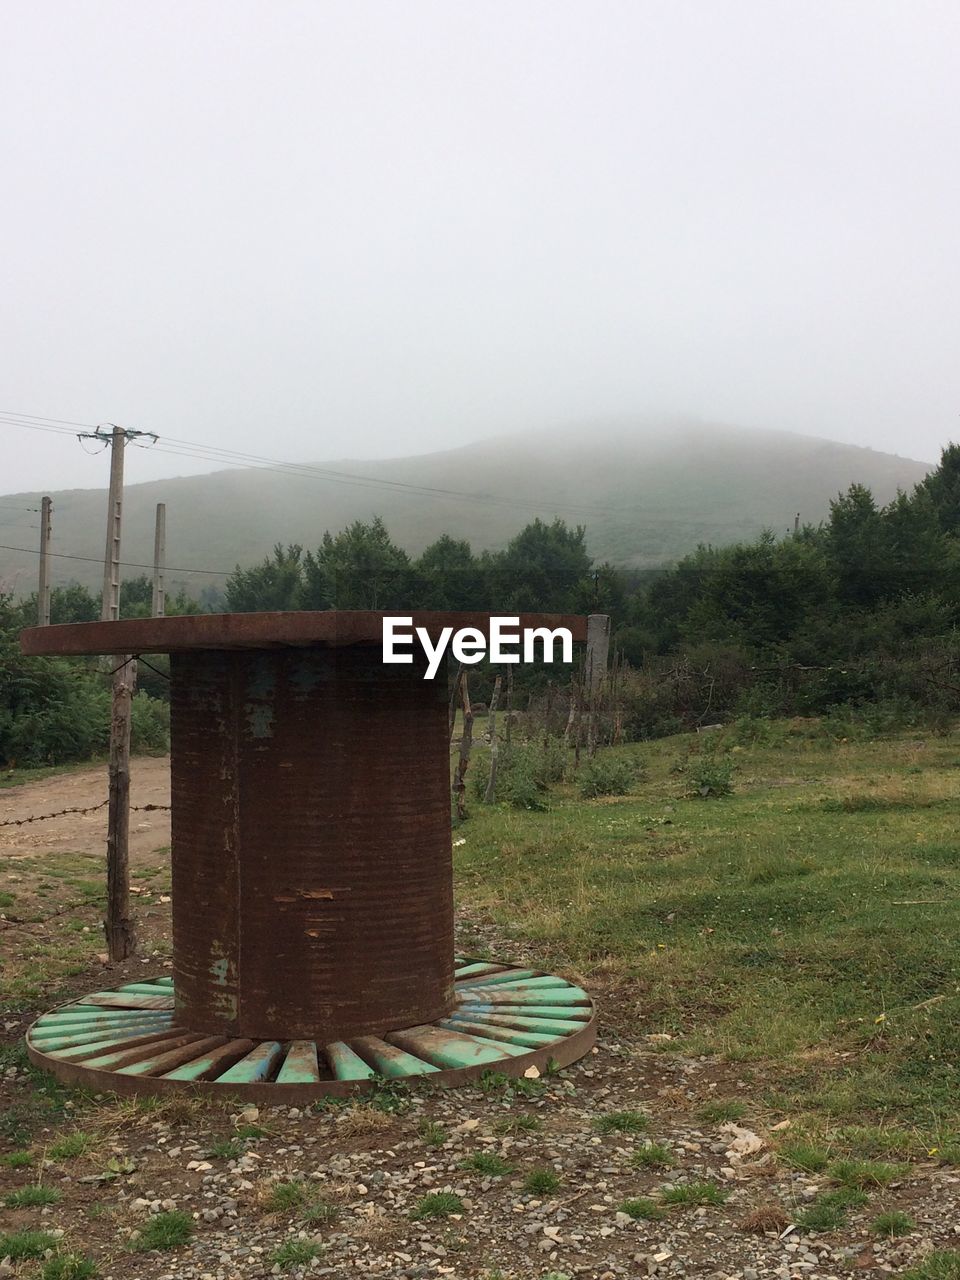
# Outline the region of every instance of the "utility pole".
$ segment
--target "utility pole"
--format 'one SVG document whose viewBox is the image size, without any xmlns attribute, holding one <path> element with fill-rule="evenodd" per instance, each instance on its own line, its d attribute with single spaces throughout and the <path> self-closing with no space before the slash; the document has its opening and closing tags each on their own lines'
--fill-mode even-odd
<svg viewBox="0 0 960 1280">
<path fill-rule="evenodd" d="M 123 961 L 134 952 L 136 945 L 135 925 L 129 910 L 129 837 L 131 704 L 136 681 L 136 659 L 131 655 L 114 655 L 112 659 L 112 705 L 108 773 L 107 904 L 104 928 L 109 956 L 112 961 Z M 117 621 L 120 615 L 121 540 L 124 450 L 128 439 L 150 434 L 113 426 L 110 435 L 100 430 L 79 436 L 108 442 L 111 448 L 111 462 L 101 612 L 101 621 Z"/>
<path fill-rule="evenodd" d="M 52 499 L 48 496 L 44 496 L 41 501 L 40 548 L 38 592 L 38 625 L 43 626 L 50 625 L 51 619 L 50 547 L 52 532 Z"/>
<path fill-rule="evenodd" d="M 799 534 L 800 520 L 800 514 L 799 512 L 795 514 L 794 525 L 794 535 L 795 537 Z"/>
<path fill-rule="evenodd" d="M 155 617 L 165 617 L 165 586 L 164 582 L 165 542 L 165 503 L 157 503 L 156 508 L 154 551 L 153 584 L 152 613 Z"/>
</svg>

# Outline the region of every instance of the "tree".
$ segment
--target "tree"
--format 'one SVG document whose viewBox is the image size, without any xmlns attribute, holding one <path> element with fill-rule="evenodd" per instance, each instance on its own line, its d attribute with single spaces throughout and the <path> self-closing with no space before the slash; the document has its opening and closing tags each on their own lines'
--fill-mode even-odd
<svg viewBox="0 0 960 1280">
<path fill-rule="evenodd" d="M 235 612 L 250 612 L 295 610 L 303 607 L 302 547 L 294 543 L 284 548 L 279 542 L 274 548 L 272 557 L 267 557 L 258 565 L 245 569 L 238 566 L 227 581 L 225 587 L 228 610 Z"/>
<path fill-rule="evenodd" d="M 941 529 L 948 534 L 960 535 L 960 445 L 951 442 L 943 449 L 938 467 L 926 477 L 917 487 L 915 494 L 923 491 L 931 501 Z"/>
<path fill-rule="evenodd" d="M 581 525 L 572 530 L 559 518 L 548 524 L 538 518 L 518 533 L 501 552 L 485 556 L 482 563 L 487 581 L 487 607 L 503 613 L 526 611 L 571 612 L 585 591 L 588 596 L 592 589 L 592 562 L 585 545 L 585 529 Z"/>
<path fill-rule="evenodd" d="M 445 534 L 425 549 L 415 564 L 415 603 L 417 608 L 443 610 L 465 610 L 476 609 L 482 606 L 483 577 L 478 560 L 473 556 L 469 543 Z"/>
<path fill-rule="evenodd" d="M 321 545 L 315 553 L 308 553 L 304 559 L 303 608 L 320 608 L 389 610 L 412 607 L 411 594 L 413 579 L 409 555 L 393 543 L 381 518 L 376 516 L 370 524 L 358 520 L 335 536 L 325 532 Z"/>
</svg>

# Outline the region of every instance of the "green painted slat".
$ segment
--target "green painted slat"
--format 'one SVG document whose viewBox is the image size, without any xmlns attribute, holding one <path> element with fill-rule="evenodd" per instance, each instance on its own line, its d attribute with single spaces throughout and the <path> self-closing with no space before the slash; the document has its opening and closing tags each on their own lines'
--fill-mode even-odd
<svg viewBox="0 0 960 1280">
<path fill-rule="evenodd" d="M 163 985 L 153 982 L 134 982 L 117 988 L 117 992 L 134 994 L 170 996 L 170 989 Z"/>
<path fill-rule="evenodd" d="M 479 977 L 460 982 L 461 974 L 455 974 L 455 981 L 458 989 L 482 985 L 505 984 L 514 984 L 520 982 L 540 981 L 544 975 L 539 971 L 529 970 L 508 969 L 499 973 L 490 973 L 485 977 Z M 553 978 L 547 980 L 556 985 L 565 985 L 562 979 Z"/>
<path fill-rule="evenodd" d="M 172 976 L 164 976 L 153 980 L 155 984 L 165 988 L 172 989 L 174 985 L 174 980 Z"/>
<path fill-rule="evenodd" d="M 441 1068 L 460 1068 L 494 1064 L 507 1056 L 520 1056 L 528 1051 L 504 1043 L 484 1040 L 462 1033 L 455 1033 L 429 1024 L 390 1033 L 390 1042 Z"/>
<path fill-rule="evenodd" d="M 162 1046 L 155 1054 L 132 1063 L 120 1065 L 117 1069 L 120 1074 L 136 1076 L 154 1075 L 161 1076 L 173 1068 L 192 1061 L 209 1050 L 221 1047 L 225 1042 L 221 1035 L 211 1037 L 198 1037 L 183 1045 L 164 1050 Z"/>
<path fill-rule="evenodd" d="M 45 1036 L 39 1037 L 31 1032 L 30 1041 L 39 1051 L 46 1053 L 83 1045 L 110 1044 L 135 1036 L 140 1036 L 153 1032 L 162 1032 L 169 1029 L 170 1023 L 160 1025 L 150 1022 L 133 1024 L 120 1029 L 116 1028 L 94 1029 L 63 1034 L 59 1036 Z"/>
<path fill-rule="evenodd" d="M 273 1041 L 263 1043 L 224 1073 L 216 1078 L 217 1084 L 249 1083 L 265 1080 L 275 1067 L 282 1053 L 282 1048 L 280 1042 Z"/>
<path fill-rule="evenodd" d="M 341 1080 L 362 1080 L 372 1078 L 377 1074 L 369 1065 L 344 1042 L 334 1042 L 324 1046 L 324 1054 L 336 1079 Z"/>
<path fill-rule="evenodd" d="M 277 1077 L 277 1084 L 307 1084 L 319 1082 L 320 1076 L 316 1042 L 310 1041 L 294 1041 L 290 1045 L 287 1055 Z"/>
<path fill-rule="evenodd" d="M 568 1019 L 573 1023 L 588 1022 L 592 1014 L 592 1008 L 579 1005 L 564 1006 L 558 1005 L 511 1004 L 504 1002 L 477 1002 L 471 999 L 460 1002 L 456 1012 L 465 1014 L 484 1013 L 494 1013 L 510 1016 Z"/>
<path fill-rule="evenodd" d="M 487 1026 L 545 1034 L 551 1039 L 568 1035 L 580 1029 L 583 1025 L 579 1020 L 538 1018 L 515 1015 L 504 1015 L 461 1008 L 450 1015 L 451 1019 L 458 1021 L 478 1021 Z"/>
<path fill-rule="evenodd" d="M 462 991 L 455 992 L 459 1003 L 472 1002 L 488 1002 L 494 1004 L 533 1004 L 544 1003 L 558 1005 L 570 1005 L 589 1004 L 589 996 L 580 988 L 564 984 L 545 990 L 530 983 L 513 986 L 509 985 L 468 987 Z"/>
<path fill-rule="evenodd" d="M 382 1076 L 390 1078 L 429 1074 L 437 1070 L 436 1066 L 394 1044 L 373 1036 L 353 1038 L 352 1044 L 375 1068 Z"/>
<path fill-rule="evenodd" d="M 473 962 L 455 970 L 455 980 L 458 984 L 463 979 L 484 974 L 493 974 L 504 970 L 505 966 L 489 962 Z"/>
<path fill-rule="evenodd" d="M 187 1081 L 196 1080 L 208 1074 L 213 1075 L 221 1070 L 233 1065 L 237 1059 L 247 1054 L 257 1042 L 247 1039 L 239 1039 L 230 1041 L 218 1049 L 192 1060 L 165 1073 L 163 1079 Z"/>
<path fill-rule="evenodd" d="M 72 1061 L 82 1061 L 84 1066 L 96 1069 L 110 1069 L 142 1045 L 148 1053 L 153 1046 L 159 1048 L 163 1044 L 171 1042 L 184 1034 L 181 1029 L 171 1029 L 163 1032 L 153 1032 L 147 1031 L 102 1042 L 97 1042 L 60 1051 L 50 1054 L 59 1060 Z"/>
<path fill-rule="evenodd" d="M 515 1046 L 525 1046 L 529 1048 L 541 1048 L 556 1043 L 557 1036 L 522 1030 L 515 1030 L 502 1027 L 492 1027 L 484 1023 L 451 1018 L 438 1021 L 437 1026 L 450 1030 Z"/>
<path fill-rule="evenodd" d="M 138 993 L 122 993 L 114 991 L 105 991 L 92 994 L 86 998 L 87 1003 L 94 1004 L 105 1008 L 154 1009 L 171 1009 L 175 1006 L 173 996 L 168 993 L 161 995 L 146 995 Z"/>
<path fill-rule="evenodd" d="M 93 1015 L 82 1018 L 39 1020 L 31 1029 L 31 1038 L 34 1039 L 98 1029 L 109 1030 L 113 1028 L 122 1029 L 134 1023 L 149 1022 L 159 1025 L 168 1024 L 174 1016 L 172 1012 L 141 1012 L 123 1016 L 117 1014 L 98 1017 Z"/>
</svg>

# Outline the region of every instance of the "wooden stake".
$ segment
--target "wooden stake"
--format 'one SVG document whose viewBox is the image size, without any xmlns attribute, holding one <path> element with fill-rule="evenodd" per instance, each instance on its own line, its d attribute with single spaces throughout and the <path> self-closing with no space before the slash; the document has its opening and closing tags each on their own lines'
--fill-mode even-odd
<svg viewBox="0 0 960 1280">
<path fill-rule="evenodd" d="M 491 751 L 490 756 L 490 769 L 487 787 L 484 798 L 486 804 L 494 803 L 498 760 L 498 747 L 496 725 L 496 713 L 501 685 L 501 675 L 496 677 L 489 709 L 489 722 Z"/>
<path fill-rule="evenodd" d="M 465 776 L 469 764 L 472 742 L 473 713 L 469 695 L 468 674 L 465 670 L 460 673 L 460 687 L 462 699 L 463 719 L 463 731 L 460 744 L 458 764 L 455 776 L 454 787 L 457 815 L 461 821 L 466 817 L 465 790 Z"/>
<path fill-rule="evenodd" d="M 153 577 L 152 615 L 156 617 L 165 617 L 165 587 L 164 580 L 165 558 L 165 503 L 157 503 L 156 508 Z"/>
<path fill-rule="evenodd" d="M 40 552 L 38 589 L 38 625 L 43 626 L 50 625 L 51 619 L 50 547 L 52 532 L 52 499 L 48 496 L 44 496 L 41 501 Z"/>
<path fill-rule="evenodd" d="M 610 619 L 608 615 L 589 615 L 588 620 L 586 655 L 586 678 L 588 690 L 588 709 L 587 740 L 588 754 L 592 756 L 596 749 L 596 732 L 601 688 L 607 672 L 610 634 Z"/>
<path fill-rule="evenodd" d="M 107 855 L 107 908 L 104 928 L 109 956 L 112 961 L 125 960 L 136 950 L 136 936 L 134 923 L 129 913 L 129 805 L 130 777 L 129 762 L 132 694 L 135 681 L 135 659 L 119 658 L 112 679 L 112 712 L 110 741 Z"/>
</svg>

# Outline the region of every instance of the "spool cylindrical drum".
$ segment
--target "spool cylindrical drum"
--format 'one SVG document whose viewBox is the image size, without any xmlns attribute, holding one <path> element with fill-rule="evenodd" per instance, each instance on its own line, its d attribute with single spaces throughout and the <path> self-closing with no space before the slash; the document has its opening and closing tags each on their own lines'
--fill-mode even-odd
<svg viewBox="0 0 960 1280">
<path fill-rule="evenodd" d="M 174 974 L 178 1020 L 188 1027 L 250 1038 L 316 1038 L 323 1042 L 433 1021 L 448 1014 L 453 1002 L 453 920 L 446 680 L 424 680 L 424 665 L 384 665 L 379 646 L 355 645 L 341 648 L 176 653 L 172 657 L 172 726 Z"/>
</svg>

